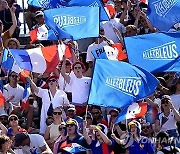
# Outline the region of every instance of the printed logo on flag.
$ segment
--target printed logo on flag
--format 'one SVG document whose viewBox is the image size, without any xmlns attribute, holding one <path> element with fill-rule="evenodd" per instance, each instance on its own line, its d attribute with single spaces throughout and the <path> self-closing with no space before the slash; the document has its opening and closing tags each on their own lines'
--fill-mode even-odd
<svg viewBox="0 0 180 154">
<path fill-rule="evenodd" d="M 38 2 L 41 7 L 42 5 L 42 8 L 52 8 L 52 6 L 50 2 L 50 0 L 38 0 L 40 1 L 36 1 Z"/>
<path fill-rule="evenodd" d="M 139 93 L 139 89 L 140 89 L 139 87 L 141 86 L 142 82 L 140 77 L 107 77 L 106 79 L 106 83 L 105 83 L 107 86 L 117 90 L 123 92 L 123 93 L 133 97 L 136 97 Z"/>
<path fill-rule="evenodd" d="M 90 7 L 98 7 L 98 4 L 95 0 L 93 3 L 88 6 Z"/>
<path fill-rule="evenodd" d="M 156 60 L 173 60 L 177 58 L 178 57 L 177 46 L 175 41 L 172 41 L 156 47 L 154 47 L 150 49 L 143 51 L 142 55 L 143 59 Z"/>
<path fill-rule="evenodd" d="M 158 0 L 152 3 L 153 4 L 157 14 L 162 17 L 165 17 L 168 12 L 178 3 L 178 0 Z"/>
<path fill-rule="evenodd" d="M 85 16 L 78 16 L 64 15 L 56 15 L 54 16 L 53 17 L 54 21 L 58 26 L 59 28 L 63 28 L 67 27 L 80 25 L 86 23 L 87 20 Z"/>
</svg>

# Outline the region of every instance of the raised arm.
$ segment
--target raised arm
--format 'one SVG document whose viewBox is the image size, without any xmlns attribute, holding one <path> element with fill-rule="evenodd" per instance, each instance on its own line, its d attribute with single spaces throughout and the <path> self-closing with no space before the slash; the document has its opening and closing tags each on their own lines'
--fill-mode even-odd
<svg viewBox="0 0 180 154">
<path fill-rule="evenodd" d="M 87 121 L 84 120 L 83 123 L 83 135 L 85 139 L 89 146 L 91 144 L 92 140 L 89 136 L 86 129 L 87 125 Z"/>
<path fill-rule="evenodd" d="M 70 82 L 70 75 L 69 77 L 66 73 L 66 68 L 65 63 L 66 65 L 66 58 L 64 54 L 63 59 L 63 61 L 61 71 L 61 73 L 65 81 L 69 84 Z"/>
<path fill-rule="evenodd" d="M 26 79 L 30 84 L 33 91 L 34 92 L 37 94 L 39 93 L 39 90 L 35 83 L 34 83 L 30 77 L 26 77 Z"/>
<path fill-rule="evenodd" d="M 13 25 L 9 28 L 9 32 L 10 36 L 12 36 L 17 26 L 17 20 L 15 15 L 16 7 L 14 5 L 14 3 L 10 9 L 11 16 Z"/>
</svg>

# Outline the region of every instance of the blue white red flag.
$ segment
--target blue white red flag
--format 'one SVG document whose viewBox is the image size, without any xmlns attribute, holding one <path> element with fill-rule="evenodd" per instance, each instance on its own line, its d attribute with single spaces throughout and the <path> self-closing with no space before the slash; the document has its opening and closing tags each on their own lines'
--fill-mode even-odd
<svg viewBox="0 0 180 154">
<path fill-rule="evenodd" d="M 59 35 L 57 36 L 61 39 L 65 38 L 70 39 L 76 40 L 84 38 L 93 37 L 98 37 L 99 35 L 99 8 L 97 7 L 66 7 L 64 8 L 59 8 L 47 10 L 44 11 L 45 21 L 48 27 L 49 27 Z"/>
<path fill-rule="evenodd" d="M 126 47 L 129 61 L 132 65 L 136 65 L 141 67 L 152 73 L 161 72 L 180 72 L 180 33 L 155 33 L 151 34 L 148 34 L 129 37 L 126 37 L 125 40 Z"/>
<path fill-rule="evenodd" d="M 132 103 L 132 104 L 124 108 L 120 113 L 116 119 L 115 124 L 127 119 L 133 119 L 142 117 L 146 114 L 147 110 L 147 103 Z"/>
<path fill-rule="evenodd" d="M 104 46 L 95 50 L 91 51 L 94 57 L 94 58 L 99 59 L 105 59 L 114 60 L 118 61 L 123 60 L 127 58 L 126 54 L 124 53 L 122 49 L 122 45 L 118 43 L 119 44 L 113 44 L 112 47 L 107 45 L 108 46 Z"/>
<path fill-rule="evenodd" d="M 82 146 L 77 143 L 71 143 L 69 144 L 68 144 L 64 147 L 62 149 L 70 153 L 77 153 L 85 151 L 89 150 L 88 149 Z"/>
<path fill-rule="evenodd" d="M 26 82 L 24 89 L 22 101 L 21 108 L 24 109 L 28 107 L 29 105 L 28 97 L 29 98 L 31 92 L 30 87 L 30 83 L 28 82 Z"/>
<path fill-rule="evenodd" d="M 103 59 L 97 59 L 95 63 L 94 71 L 88 104 L 102 106 L 107 107 L 111 107 L 120 108 L 129 105 L 133 102 L 146 97 L 152 94 L 155 90 L 158 84 L 158 80 L 150 73 L 143 69 L 139 67 L 134 66 L 128 63 Z M 99 96 L 101 97 L 96 97 Z"/>
<path fill-rule="evenodd" d="M 31 72 L 42 73 L 47 72 L 49 73 L 54 72 L 54 71 L 60 60 L 59 61 L 59 56 L 58 49 L 56 45 L 52 45 L 54 46 L 49 46 L 47 47 L 30 49 L 26 50 L 14 49 L 9 49 L 17 63 L 21 69 L 23 69 L 27 70 Z"/>
<path fill-rule="evenodd" d="M 31 42 L 30 42 L 31 44 L 38 40 L 42 41 L 43 40 L 58 40 L 58 39 L 53 30 L 48 28 L 47 27 L 45 24 L 41 26 L 30 31 Z"/>
<path fill-rule="evenodd" d="M 180 22 L 180 12 L 179 14 L 180 6 L 180 0 L 148 0 L 148 7 L 147 14 L 153 26 L 157 28 L 161 31 L 167 31 L 176 23 Z"/>
</svg>

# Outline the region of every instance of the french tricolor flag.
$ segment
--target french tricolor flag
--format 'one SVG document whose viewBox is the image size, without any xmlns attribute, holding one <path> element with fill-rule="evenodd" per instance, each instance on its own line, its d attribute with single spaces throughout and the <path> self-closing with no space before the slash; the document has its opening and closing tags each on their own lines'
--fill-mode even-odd
<svg viewBox="0 0 180 154">
<path fill-rule="evenodd" d="M 92 51 L 91 51 L 94 57 L 94 58 L 99 59 L 106 59 L 119 61 L 127 59 L 127 55 L 123 52 L 122 48 L 122 44 L 118 43 L 114 44 L 111 45 L 113 46 L 109 46 L 107 45 Z"/>
<path fill-rule="evenodd" d="M 43 25 L 30 31 L 31 42 L 30 42 L 31 44 L 38 40 L 42 41 L 45 40 L 58 40 L 57 37 L 52 29 L 49 29 L 44 23 Z"/>
<path fill-rule="evenodd" d="M 60 60 L 59 57 L 58 47 L 55 45 L 51 46 L 49 46 L 47 47 L 30 49 L 26 50 L 14 49 L 9 49 L 17 63 L 21 69 L 24 69 L 30 71 L 30 72 L 41 73 L 47 72 L 48 73 L 54 72 L 54 71 Z"/>
<path fill-rule="evenodd" d="M 28 98 L 29 98 L 31 92 L 30 87 L 30 83 L 28 82 L 26 82 L 23 94 L 22 102 L 21 107 L 21 109 L 24 109 L 28 107 L 29 106 L 29 102 Z"/>
<path fill-rule="evenodd" d="M 137 102 L 133 103 L 130 105 L 126 107 L 121 111 L 119 115 L 116 119 L 115 124 L 120 122 L 126 119 L 133 119 L 142 117 L 146 114 L 147 110 L 147 103 L 143 102 L 145 103 L 135 103 Z"/>
</svg>

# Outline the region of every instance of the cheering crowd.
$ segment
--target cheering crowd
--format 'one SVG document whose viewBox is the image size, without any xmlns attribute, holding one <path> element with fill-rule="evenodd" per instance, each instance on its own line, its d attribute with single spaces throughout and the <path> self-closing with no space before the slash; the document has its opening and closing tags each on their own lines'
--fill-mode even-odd
<svg viewBox="0 0 180 154">
<path fill-rule="evenodd" d="M 0 86 L 2 93 L 0 97 L 1 103 L 5 97 L 5 102 L 0 104 L 0 153 L 5 154 L 37 154 L 41 153 L 46 154 L 70 153 L 105 154 L 173 154 L 180 153 L 180 139 L 179 135 L 180 131 L 180 72 L 161 72 L 154 74 L 159 81 L 159 85 L 152 95 L 138 101 L 138 102 L 147 104 L 147 111 L 144 116 L 132 119 L 127 119 L 116 124 L 114 123 L 123 108 L 108 108 L 92 105 L 88 105 L 88 101 L 95 60 L 91 52 L 96 49 L 105 46 L 111 46 L 116 43 L 122 44 L 122 52 L 126 55 L 126 50 L 124 41 L 124 37 L 129 37 L 133 36 L 159 32 L 157 28 L 153 27 L 146 14 L 148 7 L 146 3 L 134 0 L 103 0 L 102 2 L 111 20 L 102 22 L 100 28 L 99 37 L 74 41 L 67 39 L 57 41 L 47 40 L 38 40 L 31 44 L 28 41 L 24 49 L 30 49 L 50 46 L 56 44 L 65 44 L 69 46 L 71 54 L 70 59 L 64 55 L 54 71 L 50 73 L 46 72 L 42 74 L 32 72 L 28 75 L 24 72 L 19 73 L 14 70 L 9 70 L 1 65 L 0 74 Z M 19 31 L 20 24 L 19 17 L 19 13 L 23 11 L 15 0 L 0 0 L 0 15 L 1 51 L 0 61 L 2 63 L 4 48 L 14 49 L 18 49 L 22 48 L 19 41 Z M 30 31 L 46 24 L 45 22 L 43 10 L 29 5 L 25 15 L 26 22 Z M 27 91 L 28 101 L 23 102 L 23 97 L 27 81 L 30 87 Z M 177 32 L 180 29 L 179 24 L 175 24 L 169 31 Z M 128 62 L 128 54 L 122 61 Z M 113 102 L 117 104 L 122 102 Z M 111 56 L 114 56 L 112 51 Z M 96 97 L 102 97 L 97 95 Z"/>
</svg>

